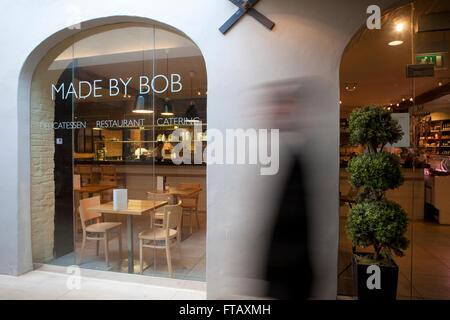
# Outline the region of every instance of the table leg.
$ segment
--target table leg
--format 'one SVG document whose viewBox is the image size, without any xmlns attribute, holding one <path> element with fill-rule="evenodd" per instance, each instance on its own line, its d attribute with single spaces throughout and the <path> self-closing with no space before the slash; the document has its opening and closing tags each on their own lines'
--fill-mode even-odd
<svg viewBox="0 0 450 320">
<path fill-rule="evenodd" d="M 134 273 L 134 255 L 133 238 L 133 234 L 132 215 L 127 215 L 127 239 L 128 259 L 128 273 Z"/>
</svg>

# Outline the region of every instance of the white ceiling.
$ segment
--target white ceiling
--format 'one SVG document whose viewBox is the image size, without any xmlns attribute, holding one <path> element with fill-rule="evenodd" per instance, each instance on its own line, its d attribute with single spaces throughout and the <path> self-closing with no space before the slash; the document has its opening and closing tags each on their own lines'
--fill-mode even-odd
<svg viewBox="0 0 450 320">
<path fill-rule="evenodd" d="M 130 26 L 113 29 L 92 35 L 76 42 L 59 55 L 55 60 L 66 60 L 117 54 L 131 52 L 141 52 L 144 50 L 148 52 L 157 49 L 190 48 L 194 47 L 198 49 L 189 39 L 177 33 L 159 28 L 139 26 Z"/>
</svg>

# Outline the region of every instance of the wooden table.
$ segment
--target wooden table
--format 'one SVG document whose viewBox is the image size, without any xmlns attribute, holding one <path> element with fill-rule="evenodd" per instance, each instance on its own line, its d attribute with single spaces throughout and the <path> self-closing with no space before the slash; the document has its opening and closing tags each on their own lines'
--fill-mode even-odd
<svg viewBox="0 0 450 320">
<path fill-rule="evenodd" d="M 199 188 L 183 188 L 169 187 L 169 190 L 162 191 L 158 190 L 151 191 L 151 193 L 168 194 L 172 195 L 178 198 L 179 197 L 188 197 L 192 196 L 197 193 L 198 193 L 203 189 Z M 177 199 L 175 199 L 175 203 L 177 203 Z"/>
<path fill-rule="evenodd" d="M 78 187 L 74 188 L 74 191 L 77 191 L 81 193 L 89 193 L 89 196 L 92 196 L 92 194 L 97 193 L 99 193 L 110 189 L 117 188 L 118 185 L 114 183 L 110 183 L 112 184 L 90 184 L 80 187 Z"/>
<path fill-rule="evenodd" d="M 169 203 L 166 201 L 140 200 L 128 200 L 128 208 L 124 210 L 114 210 L 113 203 L 114 202 L 110 202 L 86 209 L 88 211 L 115 214 L 121 214 L 127 216 L 127 238 L 128 260 L 128 273 L 134 273 L 134 257 L 133 234 L 133 224 L 132 217 L 152 213 L 156 209 L 163 206 Z"/>
</svg>

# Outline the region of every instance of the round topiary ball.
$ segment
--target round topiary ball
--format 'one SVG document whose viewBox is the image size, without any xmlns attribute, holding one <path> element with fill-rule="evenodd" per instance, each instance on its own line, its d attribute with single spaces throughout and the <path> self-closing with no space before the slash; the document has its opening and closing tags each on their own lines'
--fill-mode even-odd
<svg viewBox="0 0 450 320">
<path fill-rule="evenodd" d="M 353 157 L 349 163 L 347 170 L 351 175 L 349 180 L 353 187 L 357 189 L 363 186 L 366 194 L 378 194 L 383 193 L 387 190 L 399 187 L 404 181 L 400 165 L 399 158 L 392 154 L 383 152 L 374 155 L 364 154 Z"/>
<path fill-rule="evenodd" d="M 391 111 L 385 109 L 379 106 L 369 106 L 363 108 L 357 109 L 352 112 L 349 119 L 349 125 L 350 139 L 353 143 L 371 147 L 376 149 L 380 145 L 384 145 L 388 143 L 392 144 L 398 141 L 402 138 L 403 134 L 401 127 L 396 120 L 392 119 L 391 115 Z"/>
<path fill-rule="evenodd" d="M 406 213 L 397 203 L 387 200 L 381 200 L 379 201 L 367 201 L 356 204 L 350 211 L 348 216 L 346 228 L 349 236 L 354 245 L 365 247 L 372 245 L 377 249 L 388 249 L 393 250 L 396 255 L 403 256 L 403 250 L 407 249 L 409 241 L 404 235 L 407 229 L 408 222 Z"/>
</svg>

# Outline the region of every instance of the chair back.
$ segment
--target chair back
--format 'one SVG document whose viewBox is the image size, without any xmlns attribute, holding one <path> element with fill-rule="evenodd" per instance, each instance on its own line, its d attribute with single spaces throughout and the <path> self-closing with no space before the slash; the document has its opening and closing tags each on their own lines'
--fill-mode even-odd
<svg viewBox="0 0 450 320">
<path fill-rule="evenodd" d="M 116 166 L 114 165 L 100 165 L 101 175 L 101 180 L 104 181 L 106 180 L 115 181 L 117 180 L 117 173 Z"/>
<path fill-rule="evenodd" d="M 200 184 L 194 183 L 179 183 L 178 186 L 179 189 L 200 189 Z M 179 198 L 186 199 L 198 199 L 198 197 L 199 193 L 195 193 L 194 195 L 190 196 L 183 196 Z"/>
<path fill-rule="evenodd" d="M 174 204 L 173 195 L 169 193 L 165 193 L 157 192 L 159 193 L 153 192 L 147 192 L 147 198 L 148 200 L 159 201 L 167 201 L 169 205 L 170 204 L 172 205 Z"/>
<path fill-rule="evenodd" d="M 181 201 L 180 201 L 175 205 L 168 205 L 164 206 L 164 218 L 163 229 L 167 230 L 172 229 L 177 229 L 178 232 L 181 225 L 182 212 Z"/>
<path fill-rule="evenodd" d="M 194 183 L 179 183 L 178 186 L 179 189 L 190 189 L 195 188 L 200 189 L 200 184 Z"/>
<path fill-rule="evenodd" d="M 91 184 L 93 183 L 93 172 L 92 165 L 77 165 L 76 167 L 79 175 L 81 176 L 81 181 L 83 178 L 87 178 L 88 179 L 88 183 Z"/>
<path fill-rule="evenodd" d="M 101 213 L 99 212 L 93 212 L 87 211 L 88 208 L 100 205 L 100 196 L 94 196 L 96 197 L 82 199 L 80 202 L 80 217 L 82 225 L 83 230 L 85 230 L 87 221 L 101 217 Z"/>
</svg>

